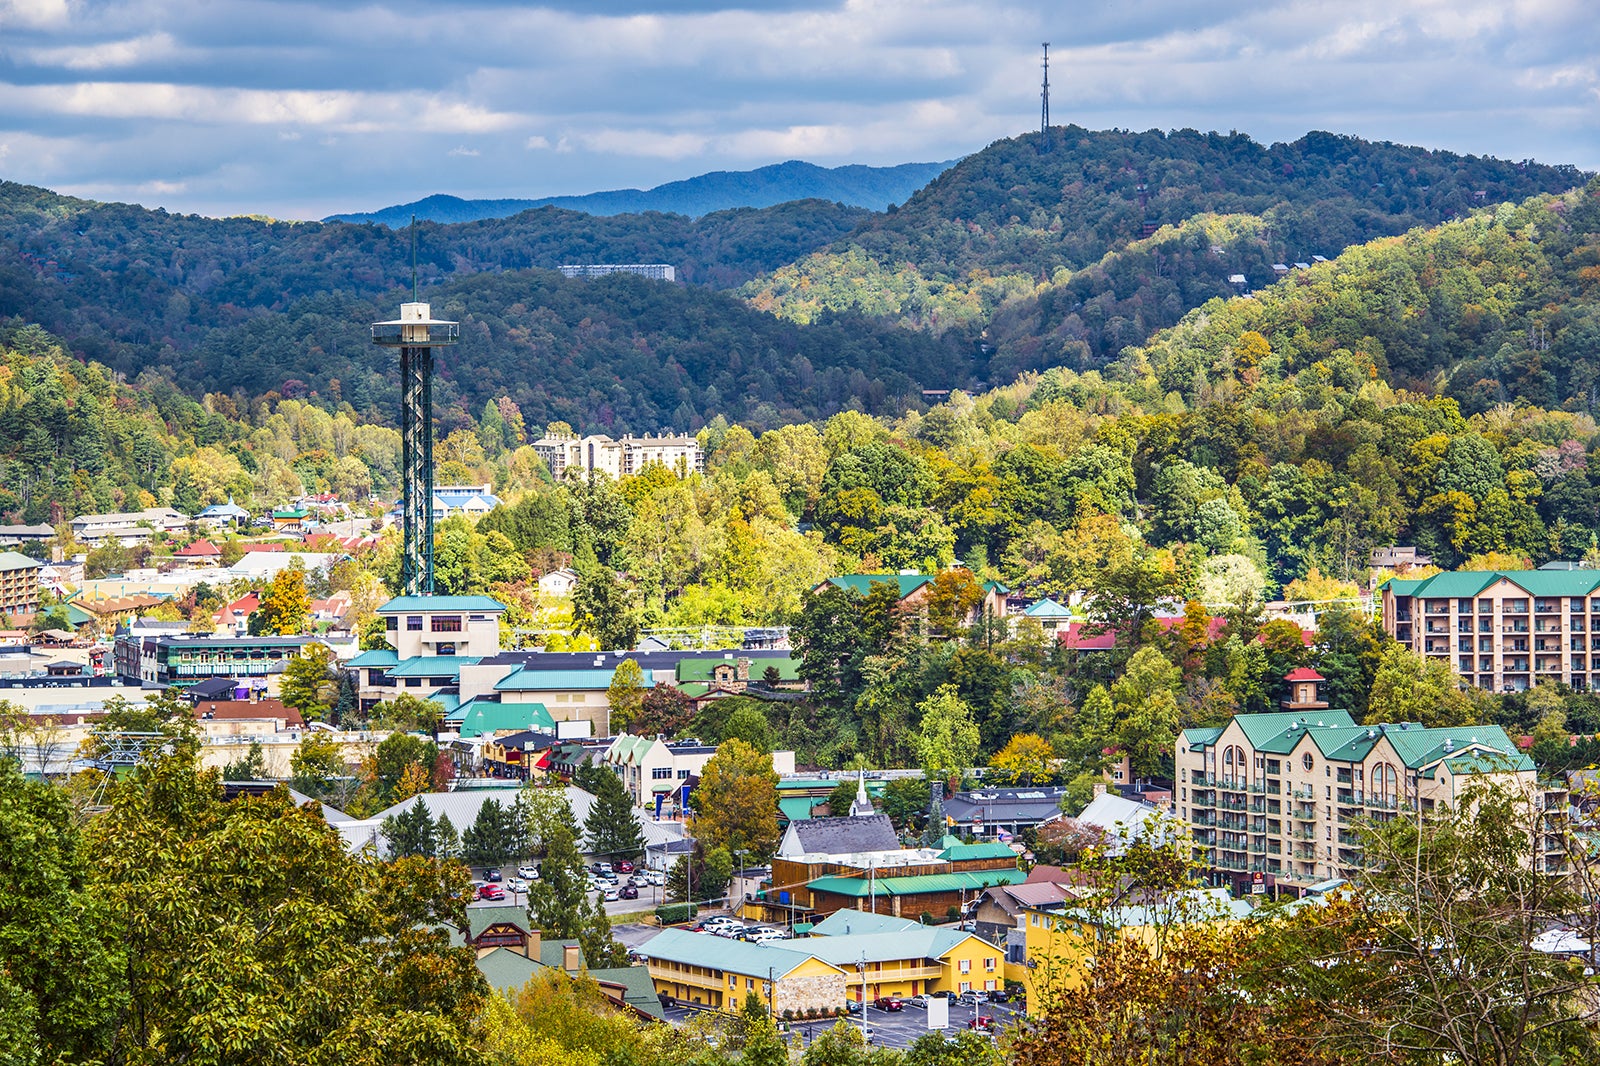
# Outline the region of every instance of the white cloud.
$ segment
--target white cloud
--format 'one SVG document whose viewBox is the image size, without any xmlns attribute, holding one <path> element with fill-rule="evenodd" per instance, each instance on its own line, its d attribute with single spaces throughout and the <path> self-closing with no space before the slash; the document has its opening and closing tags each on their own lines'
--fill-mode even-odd
<svg viewBox="0 0 1600 1066">
<path fill-rule="evenodd" d="M 67 0 L 0 0 L 0 28 L 16 26 L 32 28 L 51 27 L 66 23 L 69 16 Z"/>
<path fill-rule="evenodd" d="M 77 71 L 100 71 L 170 60 L 177 56 L 180 51 L 174 38 L 169 33 L 161 32 L 134 38 L 88 45 L 75 45 L 24 50 L 24 56 L 35 65 Z"/>
<path fill-rule="evenodd" d="M 552 143 L 545 137 L 541 135 L 534 135 L 527 138 L 524 145 L 525 149 L 532 150 L 538 150 L 549 149 Z"/>
<path fill-rule="evenodd" d="M 449 150 L 447 155 L 451 157 L 477 157 L 481 154 L 479 150 L 462 146 L 458 146 Z"/>
</svg>

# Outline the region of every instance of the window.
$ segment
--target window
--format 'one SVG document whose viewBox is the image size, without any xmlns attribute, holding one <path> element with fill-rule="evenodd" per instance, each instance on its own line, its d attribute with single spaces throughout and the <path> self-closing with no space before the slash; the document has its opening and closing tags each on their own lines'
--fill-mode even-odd
<svg viewBox="0 0 1600 1066">
<path fill-rule="evenodd" d="M 737 985 L 738 979 L 737 975 L 731 974 L 728 977 L 728 987 L 731 989 L 737 989 Z"/>
<path fill-rule="evenodd" d="M 971 983 L 967 981 L 959 982 L 958 991 L 963 993 L 971 990 Z"/>
<path fill-rule="evenodd" d="M 985 989 L 989 991 L 996 990 L 997 984 L 995 980 L 991 979 L 985 981 Z"/>
<path fill-rule="evenodd" d="M 423 628 L 423 620 L 421 615 L 407 616 L 406 621 L 406 630 L 412 632 L 420 632 Z"/>
<path fill-rule="evenodd" d="M 414 688 L 421 687 L 422 683 L 422 678 L 411 677 L 405 679 L 405 686 L 409 688 Z"/>
<path fill-rule="evenodd" d="M 385 629 L 388 631 L 397 631 L 399 620 L 397 616 L 387 616 L 385 619 Z"/>
<path fill-rule="evenodd" d="M 1312 754 L 1308 752 L 1303 755 L 1302 764 L 1306 771 L 1311 771 L 1314 767 L 1314 759 Z"/>
<path fill-rule="evenodd" d="M 996 968 L 996 959 L 993 957 L 985 957 L 985 966 L 986 972 L 995 972 Z"/>
<path fill-rule="evenodd" d="M 686 768 L 677 770 L 677 778 L 680 780 L 687 780 L 691 775 L 691 771 Z"/>
<path fill-rule="evenodd" d="M 444 616 L 433 616 L 430 621 L 431 632 L 462 632 L 462 620 L 460 616 L 454 615 L 446 615 Z"/>
<path fill-rule="evenodd" d="M 971 972 L 971 959 L 961 959 L 959 962 L 959 973 L 966 974 Z"/>
<path fill-rule="evenodd" d="M 441 643 L 436 646 L 436 654 L 444 656 L 454 656 L 456 653 L 456 645 L 453 643 Z"/>
<path fill-rule="evenodd" d="M 672 778 L 672 771 L 670 767 L 657 767 L 652 769 L 652 780 L 667 780 Z"/>
</svg>

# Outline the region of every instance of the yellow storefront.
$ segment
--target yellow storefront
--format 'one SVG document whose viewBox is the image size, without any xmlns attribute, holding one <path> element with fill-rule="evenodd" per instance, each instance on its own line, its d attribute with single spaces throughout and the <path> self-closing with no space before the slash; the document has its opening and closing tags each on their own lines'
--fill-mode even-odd
<svg viewBox="0 0 1600 1066">
<path fill-rule="evenodd" d="M 840 968 L 802 952 L 780 947 L 749 943 L 675 929 L 666 929 L 642 947 L 656 992 L 683 1003 L 736 1012 L 752 991 L 779 1016 L 786 1011 L 836 1010 L 844 1004 L 847 993 L 846 973 Z"/>
</svg>

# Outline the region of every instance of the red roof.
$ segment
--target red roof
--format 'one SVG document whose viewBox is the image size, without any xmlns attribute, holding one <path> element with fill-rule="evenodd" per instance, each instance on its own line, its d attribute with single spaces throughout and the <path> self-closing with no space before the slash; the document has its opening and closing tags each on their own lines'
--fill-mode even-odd
<svg viewBox="0 0 1600 1066">
<path fill-rule="evenodd" d="M 277 699 L 264 699 L 254 702 L 243 700 L 200 700 L 194 708 L 195 718 L 204 720 L 208 716 L 214 720 L 283 719 L 286 726 L 302 726 L 304 722 L 300 712 Z"/>
<path fill-rule="evenodd" d="M 250 592 L 243 597 L 221 608 L 213 614 L 214 623 L 221 624 L 225 621 L 231 621 L 236 616 L 248 617 L 260 608 L 260 597 L 258 592 Z"/>
<path fill-rule="evenodd" d="M 220 556 L 220 549 L 207 539 L 202 538 L 175 552 L 173 556 L 191 558 Z"/>
<path fill-rule="evenodd" d="M 245 554 L 260 552 L 282 552 L 288 550 L 288 546 L 281 542 L 276 542 L 272 543 L 247 544 L 242 547 Z"/>
<path fill-rule="evenodd" d="M 1285 676 L 1285 680 L 1289 682 L 1316 682 L 1325 681 L 1324 677 L 1312 669 L 1305 667 L 1295 669 Z"/>
</svg>

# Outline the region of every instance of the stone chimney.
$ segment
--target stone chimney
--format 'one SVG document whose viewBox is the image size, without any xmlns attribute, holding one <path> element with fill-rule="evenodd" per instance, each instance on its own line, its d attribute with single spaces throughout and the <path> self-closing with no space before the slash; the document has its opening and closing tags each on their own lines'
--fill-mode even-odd
<svg viewBox="0 0 1600 1066">
<path fill-rule="evenodd" d="M 736 662 L 736 677 L 738 681 L 748 682 L 750 675 L 750 669 L 753 661 L 747 657 L 739 657 Z"/>
</svg>

